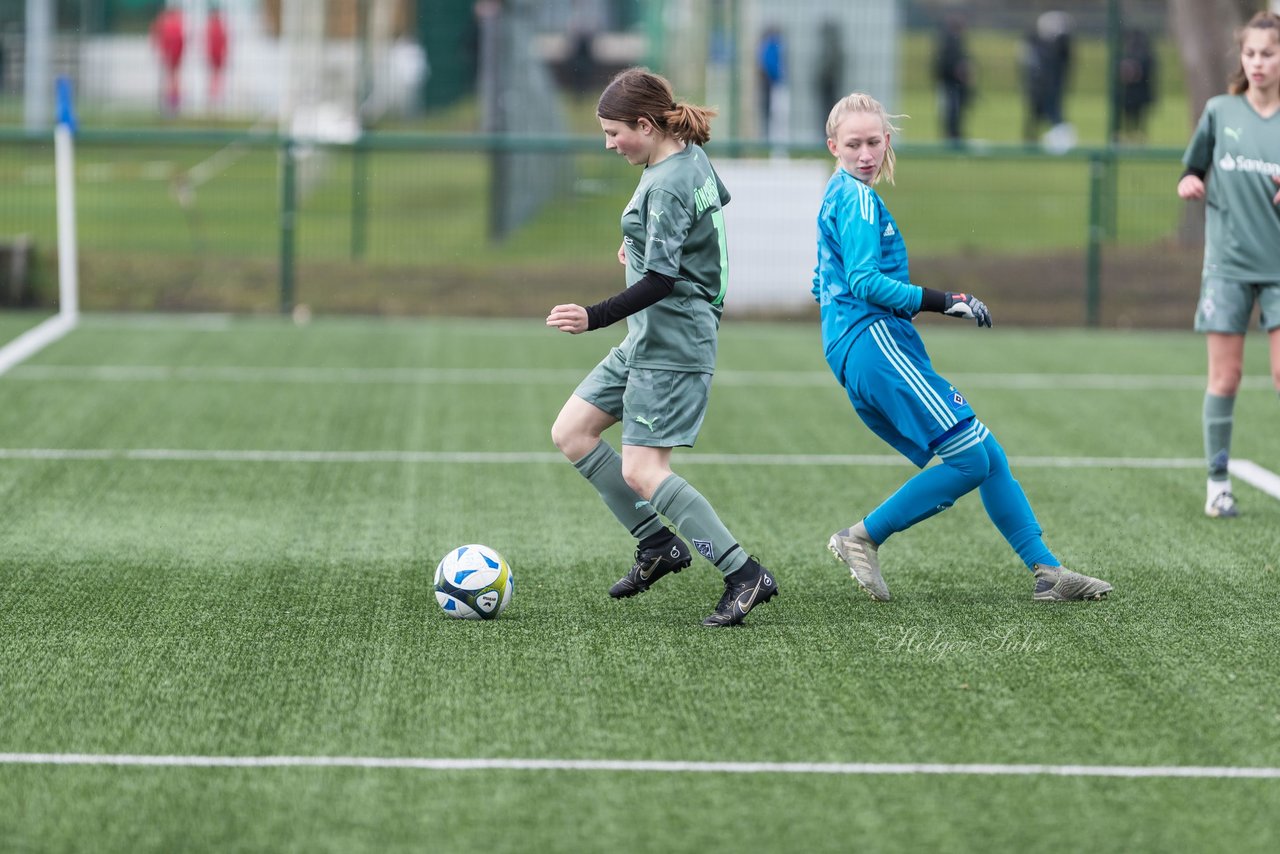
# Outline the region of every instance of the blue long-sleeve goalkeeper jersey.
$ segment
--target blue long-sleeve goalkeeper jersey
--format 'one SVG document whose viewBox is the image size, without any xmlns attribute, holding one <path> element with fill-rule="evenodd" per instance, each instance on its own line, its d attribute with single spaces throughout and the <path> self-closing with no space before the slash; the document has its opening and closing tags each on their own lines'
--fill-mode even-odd
<svg viewBox="0 0 1280 854">
<path fill-rule="evenodd" d="M 919 311 L 923 290 L 910 283 L 906 246 L 893 218 L 876 191 L 839 167 L 828 183 L 818 218 L 817 257 L 812 292 L 820 307 L 824 354 L 836 377 L 844 384 L 847 351 L 854 341 L 872 323 L 884 317 L 899 318 L 907 322 Z"/>
</svg>

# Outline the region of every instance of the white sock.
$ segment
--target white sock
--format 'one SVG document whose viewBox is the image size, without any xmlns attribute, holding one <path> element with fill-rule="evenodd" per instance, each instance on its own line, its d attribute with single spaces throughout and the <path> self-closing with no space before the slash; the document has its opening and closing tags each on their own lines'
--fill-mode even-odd
<svg viewBox="0 0 1280 854">
<path fill-rule="evenodd" d="M 1207 481 L 1207 500 L 1211 501 L 1220 494 L 1233 492 L 1230 479 L 1222 480 L 1215 480 L 1211 479 Z"/>
</svg>

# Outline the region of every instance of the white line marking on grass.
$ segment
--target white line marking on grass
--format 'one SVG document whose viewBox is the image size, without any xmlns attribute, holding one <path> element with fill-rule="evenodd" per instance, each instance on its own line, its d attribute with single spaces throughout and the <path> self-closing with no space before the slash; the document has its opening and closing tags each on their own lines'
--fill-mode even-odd
<svg viewBox="0 0 1280 854">
<path fill-rule="evenodd" d="M 1120 390 L 1171 390 L 1184 389 L 1203 390 L 1205 383 L 1203 374 L 1187 375 L 1064 374 L 1042 373 L 957 373 L 947 375 L 948 379 L 962 389 L 968 387 L 1007 389 Z M 1241 389 L 1262 389 L 1271 387 L 1270 377 L 1244 377 L 1241 383 Z"/>
<path fill-rule="evenodd" d="M 117 449 L 0 448 L 0 459 L 63 460 L 119 460 L 309 463 L 390 463 L 529 464 L 564 463 L 564 457 L 556 452 L 443 452 L 421 451 L 342 451 Z M 882 466 L 911 467 L 911 463 L 900 455 L 725 454 L 687 453 L 678 456 L 679 464 L 778 466 Z M 1016 466 L 1046 468 L 1113 468 L 1122 469 L 1199 468 L 1205 463 L 1198 458 L 1015 457 L 1010 462 Z"/>
<path fill-rule="evenodd" d="M 102 461 L 106 460 L 250 463 L 378 463 L 497 464 L 561 464 L 565 458 L 557 452 L 453 452 L 377 450 L 359 451 L 136 449 L 0 448 L 0 460 Z M 735 454 L 710 454 L 689 453 L 678 456 L 681 465 L 907 467 L 912 463 L 899 455 Z M 1010 458 L 1011 465 L 1032 468 L 1153 469 L 1200 469 L 1205 464 L 1202 458 L 1157 458 L 1027 456 Z M 1235 460 L 1230 463 L 1231 473 L 1275 498 L 1280 498 L 1280 477 L 1249 460 Z"/>
<path fill-rule="evenodd" d="M 1251 461 L 1242 459 L 1229 461 L 1228 468 L 1230 473 L 1260 490 L 1280 500 L 1280 475 L 1262 467 Z"/>
<path fill-rule="evenodd" d="M 1112 766 L 1025 764 L 861 763 L 688 762 L 684 761 L 537 759 L 499 759 L 285 756 L 211 756 L 0 753 L 0 764 L 107 766 L 269 768 L 288 767 L 323 767 L 400 769 L 448 771 L 483 771 L 487 770 L 747 774 L 1054 776 L 1082 777 L 1241 779 L 1280 779 L 1280 768 L 1265 767 L 1165 766 Z"/>
<path fill-rule="evenodd" d="M 75 314 L 59 313 L 20 335 L 0 348 L 0 375 L 4 373 L 47 346 L 63 337 L 76 326 Z"/>
<path fill-rule="evenodd" d="M 438 384 L 503 384 L 518 385 L 541 384 L 575 384 L 583 377 L 580 370 L 495 369 L 341 368 L 200 366 L 184 367 L 129 365 L 68 366 L 64 365 L 30 365 L 12 375 L 14 379 L 137 382 L 166 381 L 212 381 L 216 382 L 369 384 L 376 383 L 425 385 Z"/>
<path fill-rule="evenodd" d="M 62 449 L 42 448 L 20 449 L 0 449 L 0 459 L 67 460 L 118 460 L 153 461 L 317 463 L 448 463 L 471 464 L 554 463 L 564 461 L 564 456 L 555 452 L 477 452 L 385 451 L 281 451 L 259 450 L 111 449 Z"/>
<path fill-rule="evenodd" d="M 16 379 L 45 380 L 158 381 L 170 380 L 228 382 L 440 384 L 547 385 L 577 384 L 584 372 L 577 368 L 395 368 L 228 366 L 82 365 L 30 365 L 11 375 Z M 960 374 L 950 377 L 958 387 L 1021 390 L 1113 390 L 1120 391 L 1202 389 L 1204 381 L 1201 375 Z M 814 371 L 769 371 L 725 370 L 715 373 L 715 385 L 735 387 L 796 387 L 839 388 L 829 373 Z M 1271 389 L 1269 378 L 1249 377 L 1242 380 L 1241 389 Z M 219 315 L 211 315 L 210 327 L 221 329 Z M 94 321 L 95 326 L 111 326 L 111 321 Z M 131 321 L 144 326 L 145 320 Z"/>
</svg>

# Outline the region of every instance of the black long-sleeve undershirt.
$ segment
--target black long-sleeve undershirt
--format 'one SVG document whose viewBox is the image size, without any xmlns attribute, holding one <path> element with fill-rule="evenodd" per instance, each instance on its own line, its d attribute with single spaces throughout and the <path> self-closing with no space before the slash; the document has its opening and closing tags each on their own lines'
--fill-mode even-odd
<svg viewBox="0 0 1280 854">
<path fill-rule="evenodd" d="M 619 293 L 591 306 L 586 307 L 588 331 L 608 326 L 655 304 L 673 292 L 676 280 L 672 277 L 648 269 L 642 278 Z"/>
</svg>

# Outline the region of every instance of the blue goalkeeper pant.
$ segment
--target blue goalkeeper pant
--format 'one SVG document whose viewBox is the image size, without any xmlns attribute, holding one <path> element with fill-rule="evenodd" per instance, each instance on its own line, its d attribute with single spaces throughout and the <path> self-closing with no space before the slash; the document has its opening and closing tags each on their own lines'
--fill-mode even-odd
<svg viewBox="0 0 1280 854">
<path fill-rule="evenodd" d="M 1012 475 L 1002 447 L 983 424 L 977 420 L 965 397 L 949 382 L 936 373 L 914 326 L 906 318 L 886 317 L 873 323 L 851 344 L 841 377 L 855 410 L 870 429 L 923 470 L 863 520 L 869 535 L 877 543 L 951 506 L 958 498 L 977 487 L 989 517 L 1026 565 L 1061 565 L 1041 540 L 1042 532 L 1023 490 Z M 924 468 L 936 455 L 943 465 Z"/>
<path fill-rule="evenodd" d="M 1012 475 L 1006 455 L 1000 444 L 981 422 L 974 420 L 936 449 L 942 464 L 922 470 L 865 518 L 864 524 L 873 541 L 882 544 L 888 537 L 938 513 L 950 506 L 960 497 L 977 487 L 987 515 L 1029 569 L 1035 565 L 1057 566 L 1061 564 L 1042 541 L 1042 530 L 1019 483 Z"/>
</svg>

